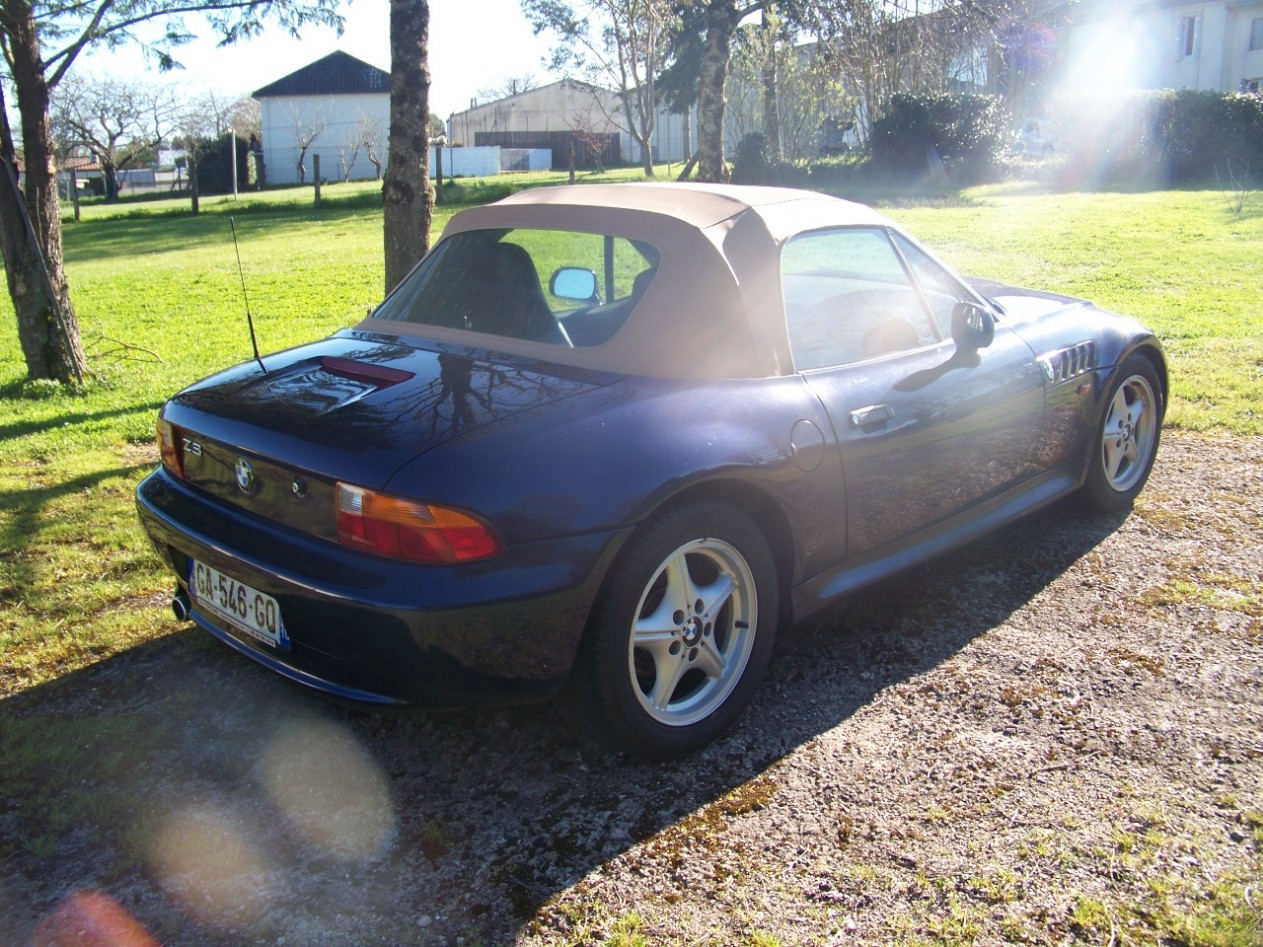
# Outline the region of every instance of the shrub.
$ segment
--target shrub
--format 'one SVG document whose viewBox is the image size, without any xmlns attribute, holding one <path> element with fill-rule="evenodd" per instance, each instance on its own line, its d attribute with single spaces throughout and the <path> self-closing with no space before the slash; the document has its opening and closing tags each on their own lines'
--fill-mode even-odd
<svg viewBox="0 0 1263 947">
<path fill-rule="evenodd" d="M 886 115 L 874 122 L 870 139 L 873 163 L 902 177 L 917 177 L 940 172 L 957 185 L 977 183 L 995 177 L 1003 167 L 1009 147 L 1009 117 L 1001 101 L 995 97 L 972 95 L 897 94 L 893 97 Z"/>
<path fill-rule="evenodd" d="M 1153 125 L 1169 181 L 1173 183 L 1208 180 L 1228 168 L 1243 169 L 1251 164 L 1263 163 L 1263 94 L 1223 94 L 1182 90 L 1160 94 L 1153 104 Z"/>
<path fill-rule="evenodd" d="M 1065 123 L 1071 171 L 1085 183 L 1153 186 L 1214 181 L 1217 176 L 1263 172 L 1263 96 L 1256 94 L 1161 90 L 1123 95 L 1110 101 L 1064 102 L 1061 111 L 1074 119 Z"/>
<path fill-rule="evenodd" d="M 733 184 L 760 185 L 772 184 L 772 162 L 769 156 L 765 136 L 758 132 L 745 135 L 740 141 L 733 161 L 732 180 Z"/>
<path fill-rule="evenodd" d="M 232 170 L 229 157 L 234 139 L 231 134 L 226 134 L 216 140 L 206 148 L 197 161 L 198 189 L 202 196 L 232 192 Z M 246 188 L 249 178 L 249 147 L 247 142 L 239 138 L 235 138 L 238 167 L 238 188 Z"/>
<path fill-rule="evenodd" d="M 733 184 L 796 186 L 803 186 L 807 175 L 792 162 L 774 158 L 770 155 L 765 136 L 758 132 L 745 135 L 739 143 L 733 162 L 732 179 Z"/>
</svg>

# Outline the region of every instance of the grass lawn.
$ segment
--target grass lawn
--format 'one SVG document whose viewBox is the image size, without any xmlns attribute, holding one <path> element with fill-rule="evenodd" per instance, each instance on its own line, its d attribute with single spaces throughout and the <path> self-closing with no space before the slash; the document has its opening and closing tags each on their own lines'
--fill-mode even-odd
<svg viewBox="0 0 1263 947">
<path fill-rule="evenodd" d="M 205 202 L 199 218 L 174 201 L 87 206 L 81 223 L 66 223 L 66 262 L 93 374 L 83 393 L 27 382 L 7 297 L 0 304 L 0 607 L 0 695 L 12 693 L 171 628 L 165 609 L 139 606 L 163 603 L 172 584 L 145 546 L 132 511 L 131 488 L 154 462 L 153 421 L 162 398 L 196 379 L 249 357 L 250 348 L 228 215 L 235 217 L 248 300 L 264 353 L 309 341 L 357 321 L 382 293 L 381 220 L 372 183 L 328 186 L 321 210 L 310 208 L 310 191 L 295 189 Z M 1263 277 L 1263 208 L 1234 216 L 1215 190 L 1102 195 L 1035 193 L 1017 185 L 970 190 L 950 206 L 899 206 L 889 211 L 961 271 L 1081 295 L 1149 322 L 1167 343 L 1175 383 L 1168 424 L 1191 429 L 1257 433 L 1263 430 L 1263 330 L 1257 309 Z M 465 196 L 491 195 L 490 184 L 463 183 Z M 453 211 L 446 206 L 435 215 L 436 233 Z"/>
</svg>

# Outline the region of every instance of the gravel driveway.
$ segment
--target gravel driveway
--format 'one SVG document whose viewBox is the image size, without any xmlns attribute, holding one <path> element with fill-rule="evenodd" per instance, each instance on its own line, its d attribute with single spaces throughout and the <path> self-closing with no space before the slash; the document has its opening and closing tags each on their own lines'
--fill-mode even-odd
<svg viewBox="0 0 1263 947">
<path fill-rule="evenodd" d="M 1188 919 L 1263 906 L 1263 597 L 1263 439 L 1210 439 L 1167 433 L 1152 481 L 1130 517 L 1084 520 L 1057 508 L 863 593 L 781 637 L 768 679 L 734 731 L 697 757 L 672 765 L 642 764 L 589 747 L 549 708 L 383 716 L 340 710 L 308 696 L 189 629 L 0 703 L 25 761 L 21 791 L 0 774 L 0 943 L 52 942 L 86 924 L 142 927 L 161 944 L 871 944 L 912 940 L 969 943 L 1151 943 Z M 78 753 L 40 749 L 41 726 L 76 735 Z"/>
</svg>

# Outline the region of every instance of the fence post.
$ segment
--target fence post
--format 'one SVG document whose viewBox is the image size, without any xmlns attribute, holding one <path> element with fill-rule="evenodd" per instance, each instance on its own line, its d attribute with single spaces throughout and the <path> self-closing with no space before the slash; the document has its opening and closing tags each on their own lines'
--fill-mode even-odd
<svg viewBox="0 0 1263 947">
<path fill-rule="evenodd" d="M 314 202 L 314 206 L 319 207 L 321 200 L 321 185 L 320 158 L 318 153 L 313 155 L 314 189 L 315 198 Z"/>
</svg>

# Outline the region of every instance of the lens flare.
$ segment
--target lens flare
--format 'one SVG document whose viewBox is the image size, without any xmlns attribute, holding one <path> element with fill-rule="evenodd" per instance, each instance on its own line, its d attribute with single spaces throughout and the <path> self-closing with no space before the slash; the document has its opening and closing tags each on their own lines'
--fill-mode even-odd
<svg viewBox="0 0 1263 947">
<path fill-rule="evenodd" d="M 153 838 L 149 861 L 166 893 L 195 919 L 224 928 L 261 925 L 275 899 L 273 866 L 250 840 L 250 831 L 243 818 L 225 808 L 199 802 L 177 811 L 164 820 Z"/>
<path fill-rule="evenodd" d="M 63 899 L 56 909 L 36 926 L 32 940 L 33 947 L 145 947 L 158 947 L 158 943 L 140 923 L 121 905 L 107 894 L 91 890 L 76 892 Z"/>
<path fill-rule="evenodd" d="M 304 721 L 282 728 L 263 751 L 261 765 L 262 781 L 270 797 L 292 827 L 323 853 L 345 860 L 367 860 L 380 854 L 393 842 L 398 824 L 385 775 L 347 728 L 325 721 Z"/>
</svg>

